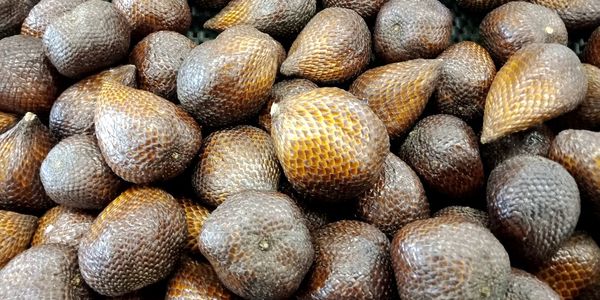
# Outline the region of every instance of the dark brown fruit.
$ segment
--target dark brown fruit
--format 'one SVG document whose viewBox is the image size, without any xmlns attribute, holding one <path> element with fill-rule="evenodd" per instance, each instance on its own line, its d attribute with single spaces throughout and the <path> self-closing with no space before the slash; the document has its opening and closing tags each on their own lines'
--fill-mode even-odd
<svg viewBox="0 0 600 300">
<path fill-rule="evenodd" d="M 561 300 L 561 297 L 546 283 L 538 279 L 534 276 L 524 271 L 513 268 L 509 281 L 509 285 L 505 300 Z"/>
<path fill-rule="evenodd" d="M 168 282 L 167 294 L 164 300 L 202 300 L 206 299 L 217 300 L 229 300 L 238 299 L 235 295 L 228 291 L 220 282 L 214 270 L 210 264 L 193 260 L 189 258 L 184 258 L 179 268 Z"/>
<path fill-rule="evenodd" d="M 489 11 L 497 7 L 506 3 L 510 2 L 512 0 L 457 0 L 456 2 L 458 6 L 472 12 L 477 12 L 484 13 Z"/>
<path fill-rule="evenodd" d="M 361 16 L 364 18 L 369 18 L 373 17 L 378 13 L 380 9 L 387 0 L 323 0 L 324 7 L 340 7 L 354 10 Z"/>
<path fill-rule="evenodd" d="M 302 213 L 304 217 L 305 223 L 312 236 L 319 229 L 330 222 L 329 217 L 325 211 L 319 207 L 313 205 L 311 206 L 309 202 L 310 200 L 305 198 L 296 191 L 293 188 L 289 182 L 284 178 L 280 185 L 280 192 L 285 194 L 295 201 Z"/>
<path fill-rule="evenodd" d="M 192 182 L 195 192 L 203 202 L 211 206 L 218 206 L 231 195 L 246 190 L 277 191 L 281 173 L 272 139 L 269 134 L 260 129 L 245 125 L 214 132 L 208 136 L 204 142 L 199 154 L 199 159 L 192 177 Z"/>
<path fill-rule="evenodd" d="M 177 93 L 182 106 L 204 125 L 216 127 L 238 123 L 256 114 L 264 104 L 267 96 L 275 80 L 279 66 L 285 55 L 285 51 L 281 45 L 269 36 L 249 26 L 236 26 L 221 33 L 215 40 L 201 44 L 191 51 L 181 66 L 177 78 Z"/>
<path fill-rule="evenodd" d="M 0 39 L 13 35 L 18 33 L 20 28 L 21 24 L 31 9 L 37 1 L 33 0 L 4 0 L 0 2 Z"/>
<path fill-rule="evenodd" d="M 88 285 L 100 294 L 108 296 L 119 296 L 139 289 L 164 279 L 175 268 L 181 252 L 184 248 L 187 237 L 185 213 L 183 209 L 171 195 L 157 188 L 143 187 L 132 187 L 118 197 L 102 211 L 80 243 L 79 252 L 79 263 L 82 275 Z"/>
<path fill-rule="evenodd" d="M 273 119 L 271 132 L 277 155 L 287 178 L 294 188 L 302 194 L 313 198 L 333 201 L 351 199 L 364 192 L 377 182 L 386 157 L 389 152 L 389 139 L 384 124 L 366 104 L 347 92 L 337 88 L 320 88 L 288 98 L 282 102 L 273 104 L 271 114 Z"/>
<path fill-rule="evenodd" d="M 43 0 L 33 7 L 25 19 L 21 27 L 21 34 L 24 35 L 42 38 L 49 24 L 58 18 L 74 9 L 76 6 L 88 0 Z"/>
<path fill-rule="evenodd" d="M 432 216 L 437 217 L 449 217 L 462 219 L 462 220 L 476 224 L 481 225 L 486 228 L 490 226 L 489 216 L 486 212 L 476 209 L 470 207 L 462 206 L 449 206 L 438 211 Z"/>
<path fill-rule="evenodd" d="M 20 119 L 15 115 L 13 114 L 0 112 L 0 134 L 4 133 L 17 123 Z"/>
<path fill-rule="evenodd" d="M 565 115 L 556 121 L 558 124 L 567 126 L 565 128 L 577 129 L 600 130 L 600 68 L 594 66 L 589 64 L 582 64 L 583 68 L 588 80 L 588 87 L 586 96 L 582 103 L 573 111 Z"/>
<path fill-rule="evenodd" d="M 318 86 L 310 81 L 305 79 L 292 79 L 286 80 L 274 84 L 269 94 L 265 105 L 259 113 L 258 121 L 258 125 L 270 133 L 271 129 L 271 117 L 270 112 L 273 103 L 278 103 L 284 100 L 285 98 L 293 96 L 318 88 Z"/>
<path fill-rule="evenodd" d="M 192 17 L 190 8 L 186 0 L 114 0 L 113 4 L 120 13 L 125 16 L 131 27 L 133 40 L 139 40 L 156 31 L 166 30 L 185 33 L 190 26 Z"/>
<path fill-rule="evenodd" d="M 230 0 L 195 0 L 196 5 L 200 8 L 210 9 L 213 10 L 220 9 L 226 6 L 229 1 L 230 3 Z"/>
<path fill-rule="evenodd" d="M 301 77 L 322 84 L 332 84 L 346 81 L 357 75 L 365 69 L 371 56 L 371 35 L 366 23 L 355 11 L 348 9 L 335 7 L 325 9 L 316 14 L 298 35 L 291 47 L 287 58 L 283 63 L 280 70 L 283 75 Z"/>
<path fill-rule="evenodd" d="M 52 147 L 54 142 L 48 130 L 34 114 L 28 113 L 13 127 L 0 136 L 0 209 L 4 209 L 20 211 L 33 211 L 38 212 L 43 211 L 51 207 L 53 203 L 45 193 L 39 176 L 39 172 L 42 162 Z"/>
<path fill-rule="evenodd" d="M 0 100 L 0 110 L 7 112 L 13 112 L 23 114 L 30 111 L 36 113 L 44 114 L 49 111 L 58 94 L 58 89 L 57 87 L 59 78 L 44 53 L 42 44 L 40 40 L 36 38 L 19 35 L 0 40 Z"/>
<path fill-rule="evenodd" d="M 127 181 L 139 184 L 171 179 L 184 171 L 198 151 L 201 145 L 201 128 L 184 110 L 167 100 L 146 91 L 138 90 L 110 81 L 104 81 L 97 102 L 94 120 L 95 126 L 95 131 L 102 154 L 107 163 L 116 174 Z"/>
<path fill-rule="evenodd" d="M 200 250 L 214 268 L 221 282 L 230 290 L 247 299 L 284 299 L 291 296 L 299 286 L 313 260 L 313 250 L 310 234 L 304 222 L 302 215 L 293 200 L 283 194 L 263 191 L 246 191 L 232 195 L 222 204 L 214 210 L 205 222 L 201 233 L 198 238 Z"/>
<path fill-rule="evenodd" d="M 507 160 L 494 169 L 490 175 L 487 187 L 487 202 L 492 230 L 504 244 L 513 259 L 529 266 L 537 266 L 551 256 L 566 239 L 573 233 L 580 214 L 580 197 L 575 180 L 560 164 L 539 156 L 526 156 L 520 155 Z"/>
<path fill-rule="evenodd" d="M 600 68 L 600 27 L 598 27 L 591 35 L 587 42 L 587 44 L 584 50 L 583 57 L 583 61 L 593 65 Z"/>
<path fill-rule="evenodd" d="M 391 138 L 397 138 L 412 126 L 418 119 L 423 112 L 431 96 L 440 77 L 442 61 L 417 59 L 410 61 L 390 64 L 372 69 L 365 72 L 356 79 L 348 90 L 358 98 L 366 102 L 384 123 Z"/>
<path fill-rule="evenodd" d="M 501 64 L 505 63 L 513 54 L 525 46 L 534 43 L 557 43 L 566 45 L 568 40 L 568 35 L 566 27 L 556 12 L 543 6 L 521 1 L 514 1 L 503 5 L 489 13 L 483 20 L 480 26 L 480 31 L 484 47 L 488 49 L 495 60 Z"/>
<path fill-rule="evenodd" d="M 198 247 L 198 241 L 197 239 L 200 233 L 205 221 L 210 214 L 210 210 L 203 206 L 190 199 L 185 198 L 177 200 L 183 208 L 185 212 L 188 236 L 187 241 L 186 249 L 192 254 L 201 255 L 200 251 Z"/>
<path fill-rule="evenodd" d="M 439 217 L 430 219 L 415 221 L 402 228 L 395 236 L 391 248 L 391 255 L 400 297 L 404 299 L 471 299 L 475 300 L 492 299 L 503 299 L 507 289 L 511 270 L 509 257 L 502 245 L 491 233 L 488 229 L 476 224 L 452 217 Z"/>
<path fill-rule="evenodd" d="M 61 206 L 56 206 L 45 213 L 39 220 L 39 224 L 30 245 L 35 246 L 45 244 L 63 244 L 77 249 L 82 238 L 88 231 L 95 219 L 94 215 L 84 211 Z"/>
<path fill-rule="evenodd" d="M 27 249 L 36 229 L 38 219 L 34 216 L 26 215 L 8 211 L 0 210 L 0 270 L 14 257 Z"/>
<path fill-rule="evenodd" d="M 137 67 L 139 88 L 145 90 L 172 101 L 176 100 L 177 94 L 177 73 L 184 59 L 196 45 L 192 40 L 179 33 L 171 31 L 159 31 L 149 35 L 136 45 L 129 57 L 129 61 Z"/>
<path fill-rule="evenodd" d="M 550 8 L 556 10 L 568 28 L 573 30 L 578 29 L 590 29 L 600 26 L 600 3 L 596 0 L 567 0 L 569 1 L 561 0 L 530 0 L 530 1 Z"/>
<path fill-rule="evenodd" d="M 49 123 L 50 129 L 55 136 L 62 138 L 77 134 L 83 134 L 94 135 L 94 113 L 97 101 L 100 96 L 102 82 L 109 80 L 113 80 L 118 83 L 132 87 L 136 87 L 136 68 L 132 65 L 125 65 L 104 71 L 86 78 L 71 86 L 62 93 L 54 103 L 50 112 Z"/>
<path fill-rule="evenodd" d="M 483 164 L 479 152 L 477 138 L 472 129 L 463 121 L 456 117 L 448 115 L 434 115 L 421 120 L 410 133 L 402 145 L 398 156 L 413 168 L 419 174 L 426 184 L 438 192 L 457 199 L 472 197 L 483 187 L 484 178 Z"/>
<path fill-rule="evenodd" d="M 526 130 L 574 109 L 582 102 L 585 97 L 587 89 L 587 79 L 577 55 L 570 49 L 565 46 L 557 44 L 530 44 L 515 53 L 499 71 L 492 84 L 486 100 L 483 128 L 480 141 L 484 144 L 491 142 L 512 133 Z"/>
<path fill-rule="evenodd" d="M 83 3 L 51 22 L 48 26 L 43 36 L 43 43 L 47 56 L 60 73 L 68 77 L 77 78 L 113 65 L 127 55 L 130 42 L 130 28 L 125 17 L 120 14 L 111 3 L 99 0 L 91 0 Z"/>
<path fill-rule="evenodd" d="M 423 0 L 419 1 L 405 0 L 392 0 L 383 5 L 377 17 L 374 29 L 374 49 L 379 58 L 388 63 L 397 62 L 420 58 L 434 58 L 451 44 L 453 14 L 450 10 L 437 0 Z"/>
<path fill-rule="evenodd" d="M 580 300 L 596 300 L 600 299 L 600 278 L 597 279 L 597 280 L 582 291 L 577 299 Z"/>
</svg>

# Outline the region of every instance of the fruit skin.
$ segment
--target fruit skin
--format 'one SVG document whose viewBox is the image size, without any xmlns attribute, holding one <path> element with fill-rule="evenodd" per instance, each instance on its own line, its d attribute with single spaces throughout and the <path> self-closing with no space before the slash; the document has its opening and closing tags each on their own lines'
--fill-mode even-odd
<svg viewBox="0 0 600 300">
<path fill-rule="evenodd" d="M 17 116 L 13 114 L 8 113 L 0 112 L 0 134 L 4 133 L 17 123 L 19 120 Z"/>
<path fill-rule="evenodd" d="M 88 0 L 41 0 L 38 4 L 33 7 L 21 25 L 21 35 L 32 36 L 38 38 L 42 38 L 44 33 L 51 22 L 68 12 L 72 11 L 76 6 Z"/>
<path fill-rule="evenodd" d="M 273 105 L 271 110 L 272 122 L 271 134 L 279 161 L 288 180 L 297 191 L 306 196 L 333 202 L 350 199 L 370 188 L 378 179 L 386 157 L 389 152 L 389 139 L 384 125 L 370 108 L 351 94 L 338 88 L 320 88 L 288 98 L 284 101 Z"/>
<path fill-rule="evenodd" d="M 69 246 L 77 249 L 80 241 L 83 236 L 90 228 L 95 219 L 95 215 L 88 212 L 63 206 L 57 206 L 47 211 L 40 219 L 31 243 L 32 247 L 45 244 L 60 244 Z"/>
<path fill-rule="evenodd" d="M 537 266 L 550 257 L 573 232 L 577 223 L 580 213 L 580 201 L 579 192 L 575 180 L 560 164 L 539 156 L 520 155 L 507 160 L 494 169 L 488 178 L 487 193 L 487 203 L 491 224 L 491 230 L 502 241 L 514 261 L 532 267 Z"/>
<path fill-rule="evenodd" d="M 164 279 L 175 268 L 181 252 L 184 248 L 187 236 L 185 213 L 183 209 L 171 195 L 157 188 L 135 186 L 127 190 L 107 206 L 101 213 L 81 240 L 78 254 L 81 273 L 86 283 L 98 293 L 108 296 L 119 296 L 139 289 Z"/>
<path fill-rule="evenodd" d="M 511 1 L 512 0 L 456 0 L 458 6 L 472 12 L 487 12 L 495 8 Z"/>
<path fill-rule="evenodd" d="M 355 10 L 362 18 L 368 19 L 374 17 L 379 11 L 383 5 L 387 0 L 323 0 L 323 5 L 326 7 L 340 7 Z"/>
<path fill-rule="evenodd" d="M 184 258 L 179 268 L 168 282 L 167 294 L 164 300 L 200 300 L 204 299 L 223 300 L 237 299 L 239 298 L 227 290 L 220 282 L 214 270 L 210 264 L 198 261 L 188 258 Z"/>
<path fill-rule="evenodd" d="M 366 23 L 355 11 L 345 8 L 333 7 L 322 10 L 313 17 L 299 34 L 289 50 L 288 56 L 281 66 L 280 71 L 285 76 L 301 77 L 319 84 L 332 84 L 346 81 L 356 76 L 366 68 L 369 62 L 371 54 L 371 35 Z"/>
<path fill-rule="evenodd" d="M 214 132 L 208 136 L 204 142 L 199 154 L 199 159 L 192 177 L 192 183 L 195 191 L 201 201 L 213 207 L 219 205 L 232 194 L 246 190 L 277 191 L 281 173 L 274 146 L 270 135 L 262 130 L 251 126 L 244 125 Z"/>
<path fill-rule="evenodd" d="M 593 28 L 600 26 L 600 2 L 593 0 L 574 0 L 570 1 L 556 0 L 530 0 L 531 2 L 546 6 L 557 11 L 557 12 L 570 30 L 577 30 Z"/>
<path fill-rule="evenodd" d="M 433 217 L 447 217 L 445 216 L 461 219 L 466 222 L 469 222 L 480 225 L 484 227 L 489 228 L 490 224 L 488 213 L 474 208 L 463 206 L 450 206 L 442 209 L 433 214 Z"/>
<path fill-rule="evenodd" d="M 318 86 L 310 81 L 305 79 L 289 79 L 274 84 L 268 96 L 266 103 L 259 113 L 258 120 L 258 125 L 270 133 L 271 129 L 271 117 L 270 113 L 273 103 L 279 103 L 288 97 L 293 96 L 318 88 Z"/>
<path fill-rule="evenodd" d="M 587 93 L 583 101 L 575 110 L 560 117 L 555 123 L 566 126 L 563 128 L 577 129 L 600 130 L 600 68 L 594 66 L 589 64 L 581 64 L 588 80 L 588 86 Z"/>
<path fill-rule="evenodd" d="M 295 292 L 311 265 L 314 253 L 310 235 L 300 211 L 293 201 L 285 195 L 275 192 L 249 190 L 232 195 L 222 204 L 214 210 L 205 222 L 202 231 L 198 237 L 200 250 L 214 268 L 221 282 L 230 290 L 246 299 L 287 299 Z"/>
<path fill-rule="evenodd" d="M 171 179 L 184 171 L 198 151 L 201 145 L 201 128 L 184 110 L 167 100 L 146 91 L 138 90 L 109 81 L 104 81 L 97 102 L 94 120 L 97 139 L 99 147 L 106 162 L 115 174 L 127 181 L 139 184 Z M 130 104 L 136 102 L 136 107 Z"/>
<path fill-rule="evenodd" d="M 58 94 L 58 87 L 59 77 L 58 75 L 44 54 L 42 43 L 39 39 L 20 35 L 16 35 L 0 40 L 0 100 L 0 110 L 14 113 L 23 114 L 30 111 L 35 113 L 44 114 L 49 111 Z"/>
<path fill-rule="evenodd" d="M 593 31 L 587 42 L 587 44 L 584 50 L 583 57 L 583 61 L 600 68 L 600 27 Z"/>
<path fill-rule="evenodd" d="M 397 62 L 420 58 L 434 58 L 451 44 L 453 15 L 449 9 L 436 0 L 423 0 L 419 1 L 405 0 L 392 0 L 384 4 L 377 16 L 373 33 L 374 47 L 377 56 L 387 63 Z"/>
<path fill-rule="evenodd" d="M 204 223 L 210 214 L 210 210 L 203 206 L 188 198 L 182 198 L 178 200 L 179 204 L 183 207 L 185 213 L 186 219 L 187 229 L 188 235 L 186 249 L 191 253 L 197 255 L 201 255 L 200 251 L 198 247 L 198 242 L 197 238 L 200 233 Z"/>
<path fill-rule="evenodd" d="M 38 218 L 34 216 L 16 213 L 10 211 L 0 210 L 0 270 L 14 257 L 28 248 L 33 235 L 37 226 Z"/>
<path fill-rule="evenodd" d="M 101 0 L 90 0 L 79 5 L 69 12 L 51 22 L 43 35 L 44 50 L 50 61 L 62 75 L 72 78 L 76 78 L 105 68 L 114 64 L 127 55 L 130 42 L 130 35 L 131 29 L 124 16 L 122 16 L 112 4 Z"/>
<path fill-rule="evenodd" d="M 571 50 L 565 46 L 557 44 L 530 44 L 515 53 L 499 71 L 492 84 L 486 100 L 481 143 L 485 144 L 496 140 L 512 133 L 526 130 L 543 122 L 575 109 L 584 100 L 587 89 L 587 79 L 577 55 Z"/>
<path fill-rule="evenodd" d="M 53 204 L 44 191 L 39 175 L 40 166 L 55 142 L 48 131 L 35 114 L 28 113 L 13 127 L 0 136 L 0 209 L 5 209 L 17 211 L 39 212 L 50 208 Z"/>
<path fill-rule="evenodd" d="M 0 3 L 0 39 L 13 35 L 18 33 L 22 22 L 27 16 L 32 7 L 36 4 L 37 0 L 5 0 Z"/>
<path fill-rule="evenodd" d="M 561 300 L 561 297 L 546 283 L 538 279 L 533 275 L 521 270 L 513 268 L 509 281 L 509 285 L 505 300 L 534 300 L 538 299 L 557 300 Z"/>
<path fill-rule="evenodd" d="M 511 269 L 508 255 L 500 242 L 485 227 L 453 217 L 438 217 L 425 220 L 419 220 L 411 223 L 399 230 L 393 240 L 391 248 L 391 256 L 396 278 L 399 294 L 402 299 L 503 299 L 507 289 Z"/>
<path fill-rule="evenodd" d="M 134 40 L 139 40 L 154 32 L 165 30 L 173 31 L 181 33 L 185 33 L 190 26 L 192 20 L 191 11 L 187 1 L 183 0 L 114 0 L 113 4 L 116 10 L 120 12 L 126 18 L 130 25 L 132 30 L 132 36 Z"/>
</svg>

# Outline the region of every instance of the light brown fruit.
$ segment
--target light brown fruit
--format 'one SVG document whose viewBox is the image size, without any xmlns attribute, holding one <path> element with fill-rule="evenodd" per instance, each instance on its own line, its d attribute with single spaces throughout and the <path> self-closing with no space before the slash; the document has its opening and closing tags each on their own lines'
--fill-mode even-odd
<svg viewBox="0 0 600 300">
<path fill-rule="evenodd" d="M 179 268 L 168 282 L 167 294 L 164 300 L 201 300 L 205 299 L 218 300 L 230 300 L 239 298 L 227 290 L 220 282 L 214 270 L 210 264 L 193 260 L 189 258 L 184 258 Z"/>
<path fill-rule="evenodd" d="M 74 9 L 76 6 L 88 0 L 42 0 L 32 8 L 21 26 L 21 35 L 31 36 L 39 38 L 42 38 L 49 24 L 58 18 Z"/>
<path fill-rule="evenodd" d="M 16 115 L 8 113 L 0 112 L 0 134 L 4 133 L 17 123 L 19 119 Z"/>
<path fill-rule="evenodd" d="M 154 32 L 165 30 L 185 33 L 190 26 L 192 18 L 190 8 L 186 0 L 114 0 L 113 4 L 120 13 L 125 16 L 131 27 L 132 31 L 132 36 L 134 40 L 139 40 Z"/>
<path fill-rule="evenodd" d="M 28 248 L 31 240 L 36 229 L 38 219 L 34 216 L 21 214 L 9 211 L 0 210 L 0 270 L 14 257 Z"/>
<path fill-rule="evenodd" d="M 367 19 L 376 16 L 376 15 L 387 0 L 323 0 L 323 5 L 326 7 L 340 7 L 354 10 L 361 16 Z"/>
<path fill-rule="evenodd" d="M 186 250 L 193 254 L 201 255 L 200 251 L 198 247 L 198 241 L 197 239 L 200 233 L 205 221 L 210 214 L 210 210 L 203 206 L 190 199 L 186 198 L 181 198 L 183 199 L 178 199 L 179 204 L 182 206 L 185 212 L 188 236 L 187 241 Z"/>
<path fill-rule="evenodd" d="M 38 2 L 34 0 L 4 0 L 0 2 L 0 39 L 13 35 L 18 33 L 22 22 L 27 16 L 32 7 Z"/>
<path fill-rule="evenodd" d="M 456 2 L 458 6 L 472 12 L 476 12 L 485 13 L 497 7 L 506 3 L 510 2 L 512 0 L 457 0 Z"/>
<path fill-rule="evenodd" d="M 577 129 L 600 130 L 600 68 L 594 66 L 589 64 L 582 64 L 583 70 L 585 72 L 588 82 L 588 87 L 586 96 L 582 103 L 573 111 L 559 118 L 556 123 L 565 126 L 564 128 Z"/>
<path fill-rule="evenodd" d="M 81 239 L 88 231 L 95 219 L 94 215 L 88 212 L 63 206 L 56 206 L 45 213 L 40 220 L 30 245 L 35 246 L 45 244 L 60 244 L 69 246 L 74 248 L 78 248 Z"/>
<path fill-rule="evenodd" d="M 587 42 L 587 44 L 584 50 L 583 57 L 583 61 L 593 65 L 600 68 L 600 27 L 593 31 Z"/>
<path fill-rule="evenodd" d="M 530 1 L 550 8 L 556 10 L 568 28 L 573 30 L 595 28 L 600 26 L 600 3 L 596 0 L 530 0 Z"/>
<path fill-rule="evenodd" d="M 489 216 L 486 212 L 473 208 L 465 206 L 450 206 L 442 209 L 433 214 L 434 217 L 447 217 L 458 218 L 463 220 L 469 222 L 480 225 L 487 228 L 490 226 Z"/>
<path fill-rule="evenodd" d="M 505 300 L 535 300 L 539 299 L 554 300 L 561 300 L 561 297 L 546 283 L 538 279 L 533 275 L 521 270 L 513 268 L 509 281 L 509 285 Z"/>
<path fill-rule="evenodd" d="M 273 103 L 278 103 L 284 100 L 285 98 L 293 96 L 318 88 L 318 86 L 310 81 L 305 79 L 291 79 L 289 80 L 285 80 L 274 84 L 267 98 L 266 104 L 259 113 L 258 121 L 258 125 L 270 133 L 271 129 L 271 117 L 270 113 Z"/>
</svg>

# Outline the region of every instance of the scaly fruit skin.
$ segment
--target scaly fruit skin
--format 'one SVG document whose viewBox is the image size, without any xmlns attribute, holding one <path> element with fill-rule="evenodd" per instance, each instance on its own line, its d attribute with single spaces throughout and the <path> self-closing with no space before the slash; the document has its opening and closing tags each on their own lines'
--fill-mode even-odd
<svg viewBox="0 0 600 300">
<path fill-rule="evenodd" d="M 484 227 L 489 228 L 490 224 L 488 213 L 483 211 L 473 208 L 465 206 L 450 206 L 440 210 L 433 214 L 433 217 L 445 217 L 447 216 L 455 218 L 459 218 L 465 221 L 480 225 Z"/>
<path fill-rule="evenodd" d="M 492 230 L 504 244 L 514 260 L 531 267 L 538 266 L 551 256 L 568 237 L 573 233 L 580 214 L 580 201 L 579 192 L 575 180 L 560 164 L 539 156 L 520 155 L 507 160 L 494 169 L 490 175 L 487 187 L 487 204 Z"/>
<path fill-rule="evenodd" d="M 88 0 L 42 0 L 35 6 L 31 10 L 21 26 L 21 35 L 32 36 L 38 38 L 42 38 L 49 24 L 66 13 L 72 11 L 76 6 Z"/>
<path fill-rule="evenodd" d="M 314 264 L 303 285 L 296 296 L 298 300 L 319 299 L 392 299 L 396 294 L 394 290 L 393 273 L 391 266 L 389 253 L 390 243 L 386 236 L 373 225 L 357 221 L 344 220 L 328 224 L 315 233 L 314 243 L 316 256 Z"/>
<path fill-rule="evenodd" d="M 600 3 L 596 0 L 528 0 L 530 1 L 550 8 L 556 10 L 568 28 L 572 30 L 591 29 L 600 26 Z"/>
<path fill-rule="evenodd" d="M 249 26 L 236 26 L 222 32 L 216 39 L 202 44 L 193 49 L 181 65 L 177 79 L 177 94 L 183 108 L 192 114 L 201 124 L 213 127 L 218 127 L 238 123 L 256 114 L 264 104 L 267 96 L 276 78 L 278 68 L 285 55 L 285 51 L 279 43 L 269 36 Z"/>
<path fill-rule="evenodd" d="M 214 268 L 221 282 L 230 290 L 246 299 L 287 299 L 296 291 L 311 266 L 314 254 L 309 231 L 304 222 L 301 212 L 292 199 L 283 194 L 263 191 L 245 191 L 231 196 L 222 204 L 214 210 L 205 222 L 202 231 L 198 237 L 200 250 Z"/>
<path fill-rule="evenodd" d="M 588 81 L 581 64 L 576 54 L 565 46 L 557 44 L 530 44 L 515 53 L 499 71 L 492 84 L 486 100 L 481 141 L 484 144 L 492 142 L 512 133 L 526 130 L 541 123 L 573 110 L 582 102 L 586 94 Z"/>
<path fill-rule="evenodd" d="M 600 68 L 600 27 L 598 27 L 592 34 L 588 40 L 583 55 L 583 61 L 593 65 Z"/>
<path fill-rule="evenodd" d="M 19 29 L 23 21 L 27 16 L 32 7 L 38 2 L 34 0 L 5 0 L 0 3 L 0 39 L 19 33 Z"/>
<path fill-rule="evenodd" d="M 44 114 L 49 111 L 58 94 L 58 86 L 59 77 L 44 54 L 42 43 L 39 39 L 20 35 L 0 39 L 0 110 L 7 112 L 12 112 L 22 114 L 29 112 Z"/>
<path fill-rule="evenodd" d="M 362 17 L 367 19 L 375 16 L 379 11 L 383 5 L 387 0 L 323 0 L 323 5 L 326 7 L 339 7 L 351 9 L 357 12 Z"/>
<path fill-rule="evenodd" d="M 28 248 L 37 226 L 38 218 L 34 216 L 21 214 L 9 211 L 0 210 L 0 270 L 14 257 Z"/>
<path fill-rule="evenodd" d="M 268 96 L 265 106 L 261 110 L 258 117 L 258 125 L 270 133 L 271 129 L 271 117 L 270 113 L 273 103 L 278 103 L 284 100 L 285 98 L 293 96 L 318 88 L 318 86 L 310 81 L 305 79 L 291 79 L 289 80 L 285 80 L 274 84 Z"/>
<path fill-rule="evenodd" d="M 0 134 L 4 133 L 17 123 L 19 120 L 17 116 L 13 114 L 8 113 L 0 112 Z"/>
<path fill-rule="evenodd" d="M 371 54 L 371 35 L 366 23 L 355 11 L 343 8 L 335 7 L 324 9 L 315 15 L 302 30 L 290 48 L 288 57 L 283 63 L 280 70 L 283 75 L 302 77 L 319 84 L 332 84 L 346 81 L 357 75 L 365 69 L 369 62 Z"/>
<path fill-rule="evenodd" d="M 182 206 L 185 212 L 188 236 L 187 241 L 186 250 L 193 254 L 197 255 L 201 255 L 200 251 L 198 247 L 198 241 L 197 239 L 206 220 L 210 214 L 210 210 L 207 208 L 197 203 L 191 199 L 183 198 L 178 200 L 179 204 Z"/>
<path fill-rule="evenodd" d="M 211 206 L 218 206 L 231 195 L 246 190 L 277 191 L 281 173 L 271 136 L 262 130 L 251 126 L 243 125 L 214 132 L 208 136 L 204 142 L 199 154 L 199 159 L 192 178 L 193 187 L 200 200 Z"/>
<path fill-rule="evenodd" d="M 366 104 L 347 92 L 337 88 L 320 88 L 288 98 L 284 101 L 273 105 L 272 110 L 272 128 L 271 132 L 277 155 L 287 178 L 294 188 L 304 195 L 327 201 L 335 201 L 351 199 L 364 192 L 377 182 L 390 146 L 389 139 L 384 124 Z"/>
<path fill-rule="evenodd" d="M 515 1 L 503 5 L 489 13 L 483 20 L 480 25 L 480 33 L 482 38 L 483 44 L 498 63 L 503 64 L 516 52 L 528 44 L 537 43 L 555 43 L 567 45 L 568 39 L 568 35 L 566 27 L 556 12 L 543 6 L 521 1 Z"/>
<path fill-rule="evenodd" d="M 511 1 L 512 0 L 456 0 L 459 7 L 463 8 L 472 12 L 479 12 L 484 13 L 489 11 L 495 8 Z"/>
<path fill-rule="evenodd" d="M 117 175 L 127 181 L 139 184 L 171 179 L 184 171 L 198 151 L 201 145 L 201 128 L 185 111 L 171 102 L 149 92 L 138 90 L 106 80 L 102 85 L 96 108 L 94 122 L 99 147 L 106 162 Z"/>
<path fill-rule="evenodd" d="M 413 168 L 421 177 L 427 185 L 441 193 L 456 199 L 473 197 L 482 187 L 484 183 L 484 174 L 483 165 L 480 155 L 476 136 L 472 129 L 463 121 L 452 115 L 435 115 L 427 117 L 419 122 L 410 133 L 400 148 L 399 157 Z"/>
<path fill-rule="evenodd" d="M 79 252 L 79 263 L 82 275 L 88 285 L 100 294 L 108 296 L 119 296 L 139 289 L 164 279 L 175 268 L 181 252 L 184 248 L 187 237 L 185 213 L 183 209 L 171 195 L 157 188 L 143 187 L 132 187 L 118 197 L 102 211 L 80 243 Z"/>
<path fill-rule="evenodd" d="M 507 289 L 511 269 L 508 255 L 500 242 L 483 226 L 465 221 L 461 218 L 448 216 L 416 221 L 402 228 L 394 237 L 391 248 L 391 255 L 400 297 L 404 299 L 471 299 L 475 300 L 486 299 L 503 299 Z"/>
<path fill-rule="evenodd" d="M 322 227 L 330 222 L 329 217 L 326 212 L 322 210 L 317 207 L 311 206 L 308 199 L 306 199 L 295 190 L 293 188 L 289 182 L 284 178 L 280 185 L 280 192 L 285 194 L 295 201 L 302 213 L 307 227 L 313 236 L 316 231 Z"/>
<path fill-rule="evenodd" d="M 375 52 L 381 59 L 388 63 L 397 62 L 420 58 L 434 58 L 451 44 L 453 15 L 449 9 L 436 0 L 423 0 L 419 1 L 405 0 L 392 0 L 383 5 L 377 17 L 373 34 Z"/>
<path fill-rule="evenodd" d="M 509 281 L 509 285 L 505 300 L 536 300 L 540 299 L 553 300 L 561 300 L 561 297 L 546 283 L 537 278 L 533 275 L 521 270 L 513 268 Z"/>
<path fill-rule="evenodd" d="M 431 96 L 440 77 L 442 60 L 430 60 L 418 59 L 410 61 L 390 64 L 369 70 L 360 75 L 352 84 L 349 91 L 361 100 L 365 101 L 369 106 L 386 125 L 388 133 L 392 139 L 397 138 L 412 126 L 422 114 Z"/>
<path fill-rule="evenodd" d="M 94 215 L 88 212 L 63 206 L 57 206 L 47 211 L 39 220 L 39 223 L 30 245 L 35 246 L 45 244 L 61 244 L 77 248 L 83 235 L 87 233 L 95 219 Z"/>
<path fill-rule="evenodd" d="M 28 113 L 13 127 L 0 136 L 0 209 L 6 209 L 18 211 L 30 211 L 39 212 L 50 208 L 53 204 L 44 191 L 39 175 L 40 166 L 54 143 L 49 131 L 34 114 Z"/>
<path fill-rule="evenodd" d="M 600 68 L 594 66 L 589 64 L 582 64 L 583 68 L 588 80 L 588 87 L 586 96 L 582 103 L 573 111 L 562 116 L 556 123 L 565 126 L 564 128 L 575 129 L 600 130 Z"/>
<path fill-rule="evenodd" d="M 227 290 L 220 282 L 214 270 L 210 264 L 198 261 L 188 258 L 183 258 L 179 268 L 174 274 L 168 282 L 167 293 L 165 300 L 200 300 L 204 299 L 219 300 L 230 300 L 239 298 Z"/>
<path fill-rule="evenodd" d="M 132 36 L 134 40 L 139 40 L 156 31 L 167 30 L 181 33 L 185 33 L 190 26 L 192 17 L 190 8 L 186 0 L 114 0 L 113 4 L 118 11 L 123 14 L 131 26 L 132 30 Z"/>
</svg>

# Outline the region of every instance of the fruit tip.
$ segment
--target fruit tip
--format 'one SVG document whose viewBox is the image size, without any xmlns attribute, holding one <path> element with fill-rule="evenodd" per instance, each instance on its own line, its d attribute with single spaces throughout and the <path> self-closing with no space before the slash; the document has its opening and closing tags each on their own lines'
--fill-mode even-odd
<svg viewBox="0 0 600 300">
<path fill-rule="evenodd" d="M 35 120 L 37 117 L 37 115 L 31 112 L 27 112 L 24 117 L 23 120 L 29 122 Z"/>
<path fill-rule="evenodd" d="M 279 103 L 273 103 L 271 107 L 270 113 L 271 117 L 273 117 L 279 113 L 280 107 Z"/>
</svg>

